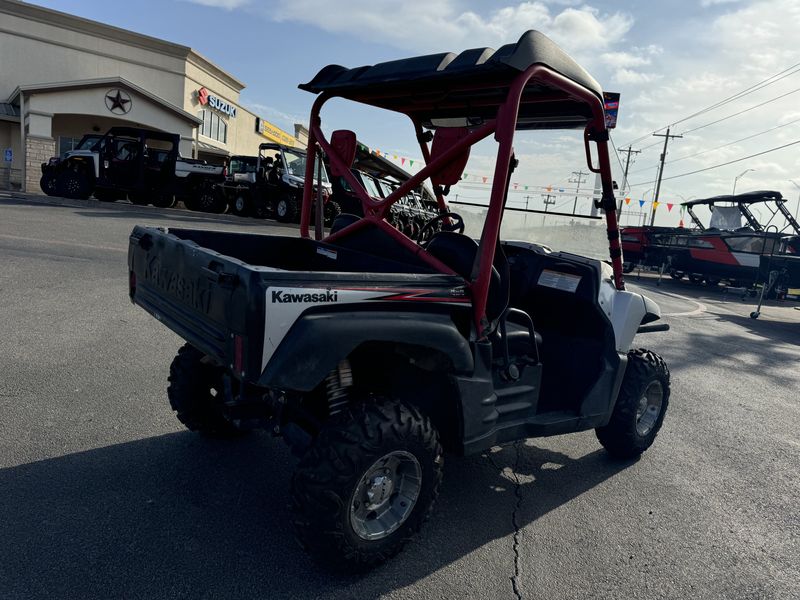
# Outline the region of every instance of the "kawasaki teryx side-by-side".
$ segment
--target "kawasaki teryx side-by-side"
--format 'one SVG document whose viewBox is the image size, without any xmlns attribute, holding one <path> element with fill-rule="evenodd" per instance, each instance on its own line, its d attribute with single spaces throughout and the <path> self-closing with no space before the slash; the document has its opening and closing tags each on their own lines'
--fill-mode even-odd
<svg viewBox="0 0 800 600">
<path fill-rule="evenodd" d="M 652 444 L 665 416 L 670 394 L 670 375 L 664 361 L 652 351 L 631 348 L 638 332 L 664 330 L 656 303 L 625 289 L 601 86 L 546 36 L 530 30 L 516 44 L 418 57 L 352 69 L 330 64 L 300 88 L 318 95 L 311 110 L 308 155 L 326 154 L 333 177 L 344 177 L 361 199 L 363 217 L 341 214 L 327 233 L 318 219 L 312 233 L 312 211 L 323 199 L 312 187 L 316 161 L 307 160 L 299 237 L 136 226 L 129 239 L 130 298 L 187 341 L 170 368 L 168 398 L 179 419 L 191 430 L 232 436 L 260 427 L 283 436 L 300 459 L 290 485 L 294 528 L 300 543 L 323 562 L 345 568 L 368 569 L 395 555 L 430 514 L 441 484 L 445 452 L 467 455 L 525 438 L 594 430 L 601 444 L 615 457 L 636 458 Z M 513 145 L 516 130 L 583 128 L 587 163 L 601 178 L 611 264 L 525 242 L 500 242 L 499 236 L 512 170 L 517 166 Z M 342 98 L 407 115 L 414 128 L 426 166 L 380 200 L 368 194 L 350 170 L 357 145 L 353 131 L 322 132 L 320 110 L 331 98 Z M 490 199 L 479 241 L 464 234 L 464 219 L 447 209 L 445 193 L 460 180 L 472 145 L 493 136 L 498 146 Z M 436 233 L 410 238 L 386 222 L 391 206 L 428 179 L 432 182 L 440 212 L 424 226 Z"/>
</svg>

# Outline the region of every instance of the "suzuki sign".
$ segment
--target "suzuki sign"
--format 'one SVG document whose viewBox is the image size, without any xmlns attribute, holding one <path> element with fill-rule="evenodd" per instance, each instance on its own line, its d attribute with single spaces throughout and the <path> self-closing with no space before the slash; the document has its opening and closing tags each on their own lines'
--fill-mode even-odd
<svg viewBox="0 0 800 600">
<path fill-rule="evenodd" d="M 232 118 L 236 118 L 236 107 L 229 103 L 209 93 L 209 92 L 204 86 L 197 91 L 197 98 L 200 104 L 204 106 L 207 106 Z"/>
</svg>

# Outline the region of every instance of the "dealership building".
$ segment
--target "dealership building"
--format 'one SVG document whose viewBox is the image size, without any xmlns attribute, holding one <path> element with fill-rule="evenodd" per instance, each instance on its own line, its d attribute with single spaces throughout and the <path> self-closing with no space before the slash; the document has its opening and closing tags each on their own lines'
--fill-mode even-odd
<svg viewBox="0 0 800 600">
<path fill-rule="evenodd" d="M 0 187 L 9 186 L 32 192 L 39 192 L 40 164 L 73 148 L 84 134 L 104 132 L 113 126 L 133 126 L 180 134 L 180 154 L 219 163 L 232 154 L 256 154 L 259 143 L 275 141 L 288 145 L 301 145 L 305 127 L 295 126 L 301 141 L 238 104 L 245 84 L 191 48 L 15 0 L 0 0 Z"/>
</svg>

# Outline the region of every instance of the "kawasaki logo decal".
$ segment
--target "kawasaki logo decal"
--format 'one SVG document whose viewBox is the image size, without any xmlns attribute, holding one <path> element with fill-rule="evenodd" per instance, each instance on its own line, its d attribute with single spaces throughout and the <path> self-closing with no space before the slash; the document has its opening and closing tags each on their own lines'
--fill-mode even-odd
<svg viewBox="0 0 800 600">
<path fill-rule="evenodd" d="M 334 303 L 338 301 L 338 291 L 329 291 L 321 293 L 290 293 L 283 290 L 271 290 L 271 298 L 273 303 Z"/>
</svg>

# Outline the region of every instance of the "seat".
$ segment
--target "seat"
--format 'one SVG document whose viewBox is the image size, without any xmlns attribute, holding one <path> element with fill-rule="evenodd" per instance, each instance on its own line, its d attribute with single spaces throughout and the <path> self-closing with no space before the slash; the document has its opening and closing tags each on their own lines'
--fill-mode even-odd
<svg viewBox="0 0 800 600">
<path fill-rule="evenodd" d="M 476 241 L 465 235 L 456 232 L 440 231 L 433 235 L 425 248 L 429 253 L 469 281 L 474 261 L 478 251 L 478 245 Z M 486 309 L 486 315 L 490 322 L 494 323 L 503 313 L 508 303 L 509 297 L 507 286 L 503 286 L 500 274 L 493 265 Z"/>
</svg>

